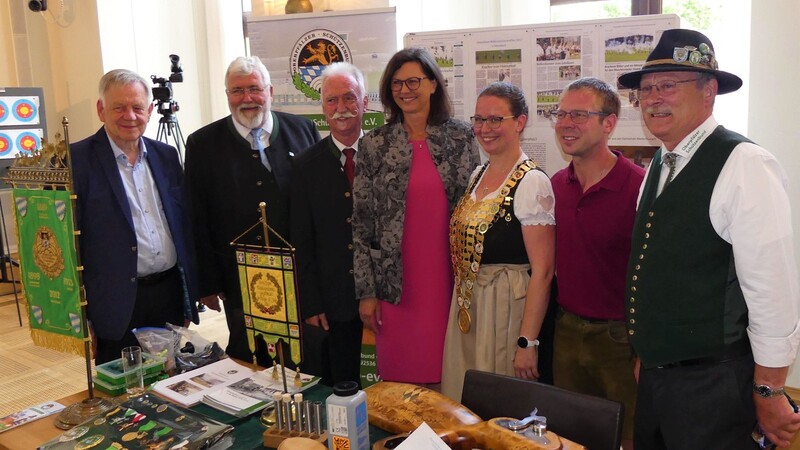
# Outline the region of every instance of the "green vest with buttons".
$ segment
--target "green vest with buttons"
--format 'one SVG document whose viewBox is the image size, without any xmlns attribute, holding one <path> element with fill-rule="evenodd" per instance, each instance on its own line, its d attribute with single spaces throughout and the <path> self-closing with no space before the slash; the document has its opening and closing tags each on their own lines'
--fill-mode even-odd
<svg viewBox="0 0 800 450">
<path fill-rule="evenodd" d="M 625 303 L 629 338 L 634 350 L 645 368 L 701 358 L 723 358 L 745 354 L 750 351 L 746 329 L 748 322 L 747 307 L 736 275 L 732 247 L 716 234 L 709 217 L 710 199 L 720 171 L 735 146 L 749 140 L 720 126 L 700 146 L 690 161 L 660 195 L 656 196 L 661 168 L 661 149 L 654 156 L 638 208 L 633 233 L 631 255 L 629 261 Z"/>
</svg>

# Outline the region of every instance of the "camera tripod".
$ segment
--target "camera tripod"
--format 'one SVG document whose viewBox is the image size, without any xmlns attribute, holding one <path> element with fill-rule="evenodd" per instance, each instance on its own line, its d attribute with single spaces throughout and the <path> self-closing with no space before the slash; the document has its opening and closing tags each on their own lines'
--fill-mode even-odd
<svg viewBox="0 0 800 450">
<path fill-rule="evenodd" d="M 173 113 L 169 112 L 169 114 L 163 114 L 159 121 L 159 125 L 156 140 L 169 144 L 173 144 L 178 152 L 179 160 L 182 166 L 183 164 L 183 157 L 185 150 L 185 142 L 177 118 Z M 172 142 L 170 142 L 170 137 L 172 138 Z"/>
</svg>

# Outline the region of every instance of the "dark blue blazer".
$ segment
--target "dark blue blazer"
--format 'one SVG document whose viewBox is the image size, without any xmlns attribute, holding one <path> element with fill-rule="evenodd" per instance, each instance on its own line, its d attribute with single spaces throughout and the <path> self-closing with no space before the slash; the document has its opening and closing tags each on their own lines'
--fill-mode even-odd
<svg viewBox="0 0 800 450">
<path fill-rule="evenodd" d="M 137 286 L 137 242 L 130 208 L 115 158 L 105 129 L 101 128 L 96 134 L 70 146 L 74 183 L 74 193 L 77 197 L 76 224 L 81 233 L 78 240 L 80 254 L 84 268 L 83 277 L 88 307 L 88 316 L 98 337 L 119 341 L 128 329 L 135 303 Z M 199 298 L 197 288 L 196 267 L 182 181 L 183 173 L 176 149 L 169 145 L 144 137 L 147 152 L 147 162 L 156 184 L 175 247 L 184 285 L 184 316 L 199 324 L 196 302 Z"/>
</svg>

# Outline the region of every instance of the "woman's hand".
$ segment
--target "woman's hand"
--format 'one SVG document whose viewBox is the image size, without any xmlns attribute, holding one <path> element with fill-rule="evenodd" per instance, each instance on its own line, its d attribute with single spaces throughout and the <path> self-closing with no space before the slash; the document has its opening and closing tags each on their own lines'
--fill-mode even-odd
<svg viewBox="0 0 800 450">
<path fill-rule="evenodd" d="M 535 345 L 527 348 L 517 348 L 513 363 L 516 377 L 528 380 L 537 380 L 540 375 L 538 369 L 538 349 Z"/>
<path fill-rule="evenodd" d="M 360 300 L 359 309 L 359 313 L 361 320 L 367 328 L 377 334 L 379 328 L 382 324 L 381 317 L 381 307 L 379 299 L 375 297 L 368 297 Z"/>
</svg>

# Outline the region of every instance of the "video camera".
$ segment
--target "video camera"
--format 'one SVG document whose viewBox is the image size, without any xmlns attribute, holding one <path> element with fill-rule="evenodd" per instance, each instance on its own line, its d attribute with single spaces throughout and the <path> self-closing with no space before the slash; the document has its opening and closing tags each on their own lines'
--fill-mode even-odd
<svg viewBox="0 0 800 450">
<path fill-rule="evenodd" d="M 180 56 L 173 54 L 169 55 L 171 63 L 171 73 L 168 79 L 155 75 L 151 75 L 151 79 L 154 85 L 159 85 L 152 87 L 153 98 L 156 103 L 156 109 L 159 114 L 166 115 L 171 115 L 179 110 L 179 106 L 177 102 L 173 100 L 172 82 L 183 82 L 183 72 L 180 61 Z"/>
</svg>

